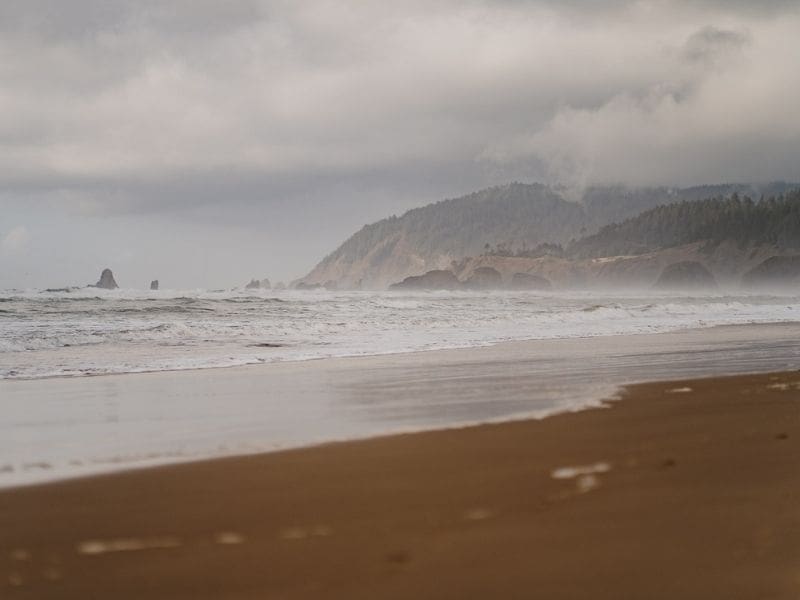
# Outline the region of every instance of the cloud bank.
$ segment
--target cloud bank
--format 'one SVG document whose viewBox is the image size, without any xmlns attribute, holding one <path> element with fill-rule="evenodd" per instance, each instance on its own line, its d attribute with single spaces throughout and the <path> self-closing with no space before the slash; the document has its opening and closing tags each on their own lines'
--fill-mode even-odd
<svg viewBox="0 0 800 600">
<path fill-rule="evenodd" d="M 8 208 L 27 202 L 71 217 L 178 214 L 205 224 L 257 228 L 275 235 L 322 215 L 329 227 L 327 231 L 296 230 L 329 246 L 365 221 L 448 195 L 514 179 L 577 185 L 596 183 L 669 184 L 800 179 L 800 68 L 800 3 L 791 1 L 585 0 L 447 0 L 402 2 L 150 0 L 10 0 L 0 7 L 0 199 Z"/>
</svg>

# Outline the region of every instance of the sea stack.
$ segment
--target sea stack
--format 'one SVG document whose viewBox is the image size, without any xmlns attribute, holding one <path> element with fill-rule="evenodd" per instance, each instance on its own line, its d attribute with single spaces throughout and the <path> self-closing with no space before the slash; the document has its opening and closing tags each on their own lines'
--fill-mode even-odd
<svg viewBox="0 0 800 600">
<path fill-rule="evenodd" d="M 102 271 L 101 276 L 99 280 L 94 287 L 105 289 L 117 289 L 118 287 L 112 272 L 108 267 Z"/>
<path fill-rule="evenodd" d="M 253 278 L 249 283 L 244 286 L 244 289 L 249 290 L 256 290 L 263 289 L 267 290 L 271 289 L 271 284 L 268 278 L 265 278 L 260 280 Z"/>
<path fill-rule="evenodd" d="M 150 290 L 158 290 L 159 288 L 159 281 L 157 280 L 152 280 L 150 284 Z"/>
</svg>

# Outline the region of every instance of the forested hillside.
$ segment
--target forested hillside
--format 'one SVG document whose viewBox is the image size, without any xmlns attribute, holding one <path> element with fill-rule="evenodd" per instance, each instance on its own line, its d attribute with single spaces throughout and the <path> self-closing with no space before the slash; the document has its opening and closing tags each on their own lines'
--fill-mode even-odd
<svg viewBox="0 0 800 600">
<path fill-rule="evenodd" d="M 742 247 L 768 245 L 792 250 L 800 248 L 800 191 L 794 190 L 783 195 L 757 200 L 735 194 L 728 198 L 720 197 L 690 202 L 686 201 L 660 206 L 620 223 L 606 226 L 599 232 L 570 244 L 565 254 L 575 258 L 588 258 L 640 254 L 702 241 L 710 246 L 733 240 Z"/>
<path fill-rule="evenodd" d="M 547 244 L 567 245 L 572 240 L 596 233 L 602 227 L 616 221 L 623 221 L 657 206 L 715 195 L 782 193 L 788 184 L 773 184 L 763 187 L 744 185 L 707 186 L 683 189 L 662 187 L 656 188 L 594 187 L 585 191 L 580 201 L 566 201 L 561 190 L 538 184 L 513 183 L 484 190 L 459 198 L 446 200 L 408 211 L 400 217 L 393 216 L 364 227 L 321 261 L 300 283 L 307 285 L 331 284 L 343 288 L 381 288 L 411 275 L 418 275 L 432 269 L 449 269 L 452 261 L 489 252 L 521 252 Z"/>
<path fill-rule="evenodd" d="M 545 186 L 513 184 L 507 186 L 488 189 L 459 198 L 446 200 L 408 211 L 401 217 L 394 216 L 366 226 L 350 238 L 323 261 L 344 260 L 355 261 L 370 253 L 376 246 L 383 244 L 385 252 L 372 257 L 375 265 L 393 246 L 384 242 L 401 233 L 405 242 L 421 255 L 428 256 L 436 253 L 461 256 L 479 252 L 485 243 L 505 239 L 540 239 L 544 241 L 570 239 L 585 223 L 584 211 L 579 204 L 568 202 Z"/>
</svg>

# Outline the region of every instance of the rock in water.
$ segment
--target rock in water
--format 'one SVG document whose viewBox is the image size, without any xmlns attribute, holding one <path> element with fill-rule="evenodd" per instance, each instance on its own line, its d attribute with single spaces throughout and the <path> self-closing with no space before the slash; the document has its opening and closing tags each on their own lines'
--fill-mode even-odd
<svg viewBox="0 0 800 600">
<path fill-rule="evenodd" d="M 153 280 L 150 284 L 150 290 L 158 290 L 159 288 L 159 281 L 157 280 Z"/>
<path fill-rule="evenodd" d="M 249 283 L 245 285 L 245 290 L 271 289 L 271 285 L 269 279 L 265 278 L 261 280 L 256 279 L 252 279 Z"/>
<path fill-rule="evenodd" d="M 713 275 L 705 266 L 698 262 L 694 261 L 682 261 L 670 265 L 664 268 L 655 285 L 656 288 L 663 289 L 688 289 L 717 288 L 717 283 Z"/>
<path fill-rule="evenodd" d="M 550 290 L 552 286 L 551 282 L 546 278 L 538 275 L 527 273 L 518 272 L 513 274 L 510 284 L 510 288 L 516 290 Z"/>
<path fill-rule="evenodd" d="M 481 290 L 498 289 L 502 287 L 502 278 L 501 273 L 492 267 L 477 267 L 472 273 L 464 282 L 465 288 L 475 290 Z"/>
<path fill-rule="evenodd" d="M 746 287 L 758 287 L 762 286 L 773 287 L 795 287 L 800 285 L 800 256 L 772 256 L 745 273 L 742 278 L 742 285 Z"/>
<path fill-rule="evenodd" d="M 398 290 L 408 289 L 417 290 L 452 290 L 461 288 L 462 284 L 451 271 L 441 270 L 432 270 L 422 275 L 416 276 L 411 276 L 398 283 L 391 285 L 389 289 Z"/>
<path fill-rule="evenodd" d="M 105 289 L 117 289 L 118 286 L 110 269 L 107 268 L 102 271 L 101 276 L 99 280 L 94 287 Z"/>
</svg>

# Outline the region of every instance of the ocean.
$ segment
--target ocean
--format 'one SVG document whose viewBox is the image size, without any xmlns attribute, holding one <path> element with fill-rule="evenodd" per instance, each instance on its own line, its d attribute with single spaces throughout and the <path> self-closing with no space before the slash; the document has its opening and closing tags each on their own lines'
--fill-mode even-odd
<svg viewBox="0 0 800 600">
<path fill-rule="evenodd" d="M 286 291 L 143 291 L 82 289 L 71 291 L 13 291 L 0 293 L 0 488 L 167 463 L 268 451 L 386 434 L 530 418 L 593 407 L 617 394 L 620 386 L 631 382 L 798 369 L 800 365 L 800 297 L 772 295 L 735 295 L 551 293 L 442 293 Z"/>
<path fill-rule="evenodd" d="M 184 290 L 147 291 L 82 288 L 69 291 L 0 291 L 0 379 L 24 379 L 211 368 L 335 357 L 390 354 L 429 350 L 484 346 L 506 341 L 573 338 L 667 332 L 724 325 L 800 321 L 800 295 L 637 293 L 599 295 L 595 292 L 524 293 L 500 292 L 428 292 L 226 291 Z"/>
</svg>

